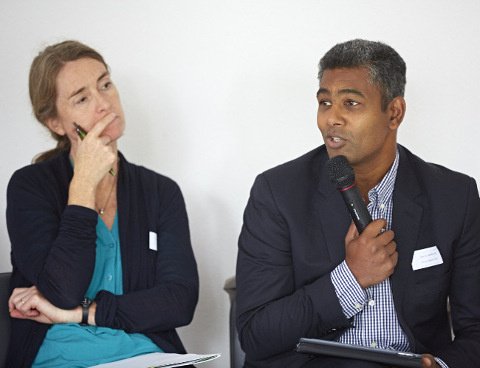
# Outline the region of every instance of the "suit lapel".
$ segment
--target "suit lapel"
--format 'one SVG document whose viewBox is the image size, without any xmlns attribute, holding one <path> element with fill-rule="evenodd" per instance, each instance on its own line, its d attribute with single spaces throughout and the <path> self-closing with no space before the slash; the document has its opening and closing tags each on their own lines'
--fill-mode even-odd
<svg viewBox="0 0 480 368">
<path fill-rule="evenodd" d="M 401 304 L 405 287 L 408 282 L 407 278 L 413 274 L 411 263 L 418 240 L 424 205 L 424 196 L 407 152 L 403 147 L 399 145 L 400 161 L 393 196 L 393 210 L 392 229 L 395 234 L 395 240 L 397 244 L 398 262 L 394 273 L 391 277 L 392 289 L 398 314 L 401 315 Z M 345 205 L 341 196 L 330 181 L 326 167 L 327 155 L 325 150 L 319 165 L 318 188 L 315 200 L 314 217 L 316 223 L 322 226 L 317 232 L 317 241 L 325 241 L 332 262 L 337 264 L 345 259 L 345 248 L 333 245 L 338 244 L 344 245 L 344 239 L 351 221 L 351 217 Z"/>
<path fill-rule="evenodd" d="M 315 217 L 318 216 L 318 222 L 322 228 L 317 230 L 317 235 L 324 238 L 318 239 L 321 243 L 325 242 L 332 264 L 334 267 L 340 263 L 345 259 L 345 242 L 344 240 L 351 222 L 351 217 L 340 194 L 330 180 L 326 165 L 328 158 L 326 151 L 324 157 L 319 168 L 319 183 L 315 203 Z"/>
<path fill-rule="evenodd" d="M 392 229 L 395 234 L 395 241 L 397 245 L 398 258 L 398 262 L 393 275 L 391 277 L 391 282 L 395 305 L 399 319 L 400 321 L 402 314 L 402 305 L 405 288 L 413 274 L 411 263 L 418 240 L 424 205 L 422 204 L 424 196 L 406 151 L 403 147 L 399 146 L 400 159 L 395 186 L 393 200 L 393 210 Z"/>
</svg>

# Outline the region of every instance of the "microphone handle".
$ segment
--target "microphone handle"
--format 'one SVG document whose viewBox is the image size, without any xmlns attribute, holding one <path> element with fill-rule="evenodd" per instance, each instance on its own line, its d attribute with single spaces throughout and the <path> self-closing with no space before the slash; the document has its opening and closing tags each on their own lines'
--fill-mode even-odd
<svg viewBox="0 0 480 368">
<path fill-rule="evenodd" d="M 360 193 L 355 183 L 354 185 L 348 188 L 339 190 L 344 200 L 347 207 L 356 226 L 359 233 L 361 234 L 366 226 L 372 221 L 371 216 Z"/>
</svg>

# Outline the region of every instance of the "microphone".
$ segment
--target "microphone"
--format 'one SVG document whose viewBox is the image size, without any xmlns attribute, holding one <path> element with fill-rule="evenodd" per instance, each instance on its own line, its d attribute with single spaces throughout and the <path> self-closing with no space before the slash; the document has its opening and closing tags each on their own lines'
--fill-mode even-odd
<svg viewBox="0 0 480 368">
<path fill-rule="evenodd" d="M 353 170 L 345 156 L 341 155 L 334 157 L 327 161 L 327 167 L 329 174 L 331 180 L 341 194 L 359 233 L 361 233 L 364 229 L 372 220 L 371 216 L 360 193 L 356 184 L 355 175 Z"/>
</svg>

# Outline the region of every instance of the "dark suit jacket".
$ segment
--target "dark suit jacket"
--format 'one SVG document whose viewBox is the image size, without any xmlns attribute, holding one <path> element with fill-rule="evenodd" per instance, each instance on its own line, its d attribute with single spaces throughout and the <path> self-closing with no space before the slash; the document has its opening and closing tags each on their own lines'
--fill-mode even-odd
<svg viewBox="0 0 480 368">
<path fill-rule="evenodd" d="M 300 337 L 332 339 L 351 325 L 343 313 L 330 278 L 330 272 L 345 259 L 345 238 L 351 219 L 340 194 L 330 182 L 326 168 L 328 157 L 326 147 L 322 146 L 297 159 L 267 171 L 257 177 L 244 216 L 244 223 L 240 237 L 237 265 L 237 325 L 242 346 L 246 353 L 246 365 L 250 367 L 298 367 L 311 358 L 293 351 Z M 475 180 L 437 165 L 426 163 L 399 145 L 400 159 L 394 192 L 392 229 L 394 233 L 399 257 L 391 282 L 398 319 L 409 340 L 412 350 L 417 353 L 429 353 L 441 358 L 451 368 L 480 366 L 480 202 Z M 411 265 L 414 251 L 435 246 L 440 250 L 443 264 L 414 271 Z M 452 343 L 447 310 L 447 297 L 450 301 L 455 339 Z"/>
</svg>

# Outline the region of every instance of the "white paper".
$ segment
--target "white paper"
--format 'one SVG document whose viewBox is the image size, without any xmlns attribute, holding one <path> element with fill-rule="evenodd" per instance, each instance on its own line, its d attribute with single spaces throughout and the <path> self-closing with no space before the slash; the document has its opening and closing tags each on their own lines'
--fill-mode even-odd
<svg viewBox="0 0 480 368">
<path fill-rule="evenodd" d="M 156 251 L 158 250 L 157 245 L 157 233 L 150 231 L 149 234 L 149 249 Z"/>
<path fill-rule="evenodd" d="M 437 247 L 431 247 L 415 251 L 412 261 L 412 266 L 413 270 L 417 270 L 426 268 L 441 264 L 443 263 L 443 259 Z"/>
<path fill-rule="evenodd" d="M 198 364 L 216 359 L 216 358 L 220 357 L 220 354 L 210 354 L 206 355 L 190 354 L 153 353 L 150 353 L 109 363 L 102 364 L 93 366 L 96 368 L 148 368 L 167 367 L 171 368 L 175 367 L 179 367 L 191 364 Z"/>
</svg>

